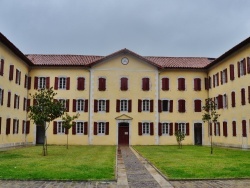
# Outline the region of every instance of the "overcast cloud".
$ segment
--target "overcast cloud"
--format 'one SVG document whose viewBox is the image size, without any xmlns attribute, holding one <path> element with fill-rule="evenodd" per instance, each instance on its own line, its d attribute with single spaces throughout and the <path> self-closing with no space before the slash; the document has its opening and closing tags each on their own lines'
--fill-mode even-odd
<svg viewBox="0 0 250 188">
<path fill-rule="evenodd" d="M 69 54 L 92 55 L 107 55 L 124 48 L 127 48 L 143 56 L 172 56 L 217 57 L 250 36 L 250 0 L 48 0 L 44 1 L 40 0 L 0 0 L 0 31 L 25 54 Z"/>
</svg>

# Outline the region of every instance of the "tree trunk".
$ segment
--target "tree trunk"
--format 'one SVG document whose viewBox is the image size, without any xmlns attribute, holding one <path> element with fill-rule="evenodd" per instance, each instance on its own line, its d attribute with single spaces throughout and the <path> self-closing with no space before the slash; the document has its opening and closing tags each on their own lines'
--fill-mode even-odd
<svg viewBox="0 0 250 188">
<path fill-rule="evenodd" d="M 47 143 L 46 130 L 46 123 L 45 121 L 43 126 L 44 130 L 44 138 L 43 151 L 43 156 L 46 156 L 47 154 Z"/>
<path fill-rule="evenodd" d="M 67 135 L 67 150 L 68 148 L 68 133 Z"/>
</svg>

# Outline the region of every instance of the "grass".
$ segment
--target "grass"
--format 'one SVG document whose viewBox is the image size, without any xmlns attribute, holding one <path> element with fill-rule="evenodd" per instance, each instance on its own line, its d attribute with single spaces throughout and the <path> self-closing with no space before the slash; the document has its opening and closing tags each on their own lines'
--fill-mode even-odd
<svg viewBox="0 0 250 188">
<path fill-rule="evenodd" d="M 115 179 L 115 154 L 116 150 L 115 146 L 69 146 L 69 149 L 66 149 L 66 146 L 48 146 L 48 156 L 42 156 L 42 146 L 35 146 L 33 147 L 28 147 L 5 151 L 0 151 L 0 179 L 32 180 L 104 180 L 111 180 Z"/>
<path fill-rule="evenodd" d="M 135 149 L 152 163 L 166 176 L 170 179 L 205 179 L 228 178 L 250 178 L 250 150 L 244 150 L 228 148 L 214 148 L 214 154 L 210 154 L 210 147 L 194 146 L 185 146 L 184 145 L 182 149 L 178 149 L 177 146 L 134 146 Z"/>
</svg>

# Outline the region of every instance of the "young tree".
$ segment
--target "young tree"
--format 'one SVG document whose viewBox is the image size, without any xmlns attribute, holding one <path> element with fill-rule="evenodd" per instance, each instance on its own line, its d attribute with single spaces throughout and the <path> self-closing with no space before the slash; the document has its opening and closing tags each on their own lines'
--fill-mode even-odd
<svg viewBox="0 0 250 188">
<path fill-rule="evenodd" d="M 204 109 L 204 114 L 202 115 L 202 119 L 204 123 L 207 122 L 208 122 L 208 128 L 210 137 L 211 149 L 211 154 L 213 154 L 213 149 L 212 136 L 212 132 L 209 131 L 211 131 L 209 127 L 211 122 L 216 123 L 220 115 L 220 114 L 217 113 L 216 108 L 217 105 L 216 104 L 213 100 L 212 98 L 207 98 L 205 102 L 205 106 L 202 107 L 203 111 Z"/>
<path fill-rule="evenodd" d="M 185 138 L 185 133 L 180 130 L 177 130 L 175 133 L 176 138 L 179 148 L 182 148 L 182 142 Z"/>
<path fill-rule="evenodd" d="M 69 129 L 73 126 L 73 120 L 74 120 L 76 119 L 80 116 L 78 112 L 76 115 L 75 115 L 71 117 L 71 116 L 67 114 L 69 113 L 65 113 L 63 117 L 62 116 L 63 123 L 62 123 L 64 128 L 66 129 L 67 139 L 67 150 L 68 148 L 68 133 Z"/>
<path fill-rule="evenodd" d="M 35 94 L 30 96 L 32 97 L 34 102 L 33 106 L 30 106 L 29 111 L 29 118 L 34 121 L 34 124 L 43 126 L 44 135 L 43 154 L 45 157 L 47 154 L 47 139 L 46 132 L 49 126 L 49 123 L 63 114 L 65 110 L 61 103 L 54 100 L 54 98 L 56 94 L 53 90 L 52 86 L 51 88 L 38 90 Z"/>
</svg>

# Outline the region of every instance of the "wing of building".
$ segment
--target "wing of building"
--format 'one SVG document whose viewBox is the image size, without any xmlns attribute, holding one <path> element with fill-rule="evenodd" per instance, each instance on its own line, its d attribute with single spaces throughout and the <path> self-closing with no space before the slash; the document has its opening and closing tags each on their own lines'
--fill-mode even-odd
<svg viewBox="0 0 250 188">
<path fill-rule="evenodd" d="M 80 55 L 57 55 L 35 54 L 25 55 L 0 32 L 0 147 L 5 147 L 28 144 L 35 144 L 44 143 L 42 126 L 34 124 L 28 117 L 28 107 L 34 104 L 30 97 L 39 89 L 53 87 L 57 94 L 56 99 L 65 105 L 66 111 L 71 115 L 79 113 L 80 117 L 76 121 L 75 125 L 66 133 L 62 126 L 62 119 L 58 118 L 50 124 L 47 132 L 48 144 L 66 144 L 66 134 L 69 134 L 69 144 L 76 145 L 116 145 L 120 144 L 135 145 L 171 145 L 176 144 L 175 131 L 180 130 L 186 134 L 184 144 L 190 144 L 209 145 L 211 134 L 215 145 L 249 148 L 250 118 L 250 37 L 243 41 L 216 59 L 200 57 L 166 57 L 142 56 L 127 49 L 123 49 L 106 56 Z M 213 98 L 217 105 L 220 116 L 217 123 L 208 125 L 202 121 L 202 108 L 207 98 Z"/>
</svg>

